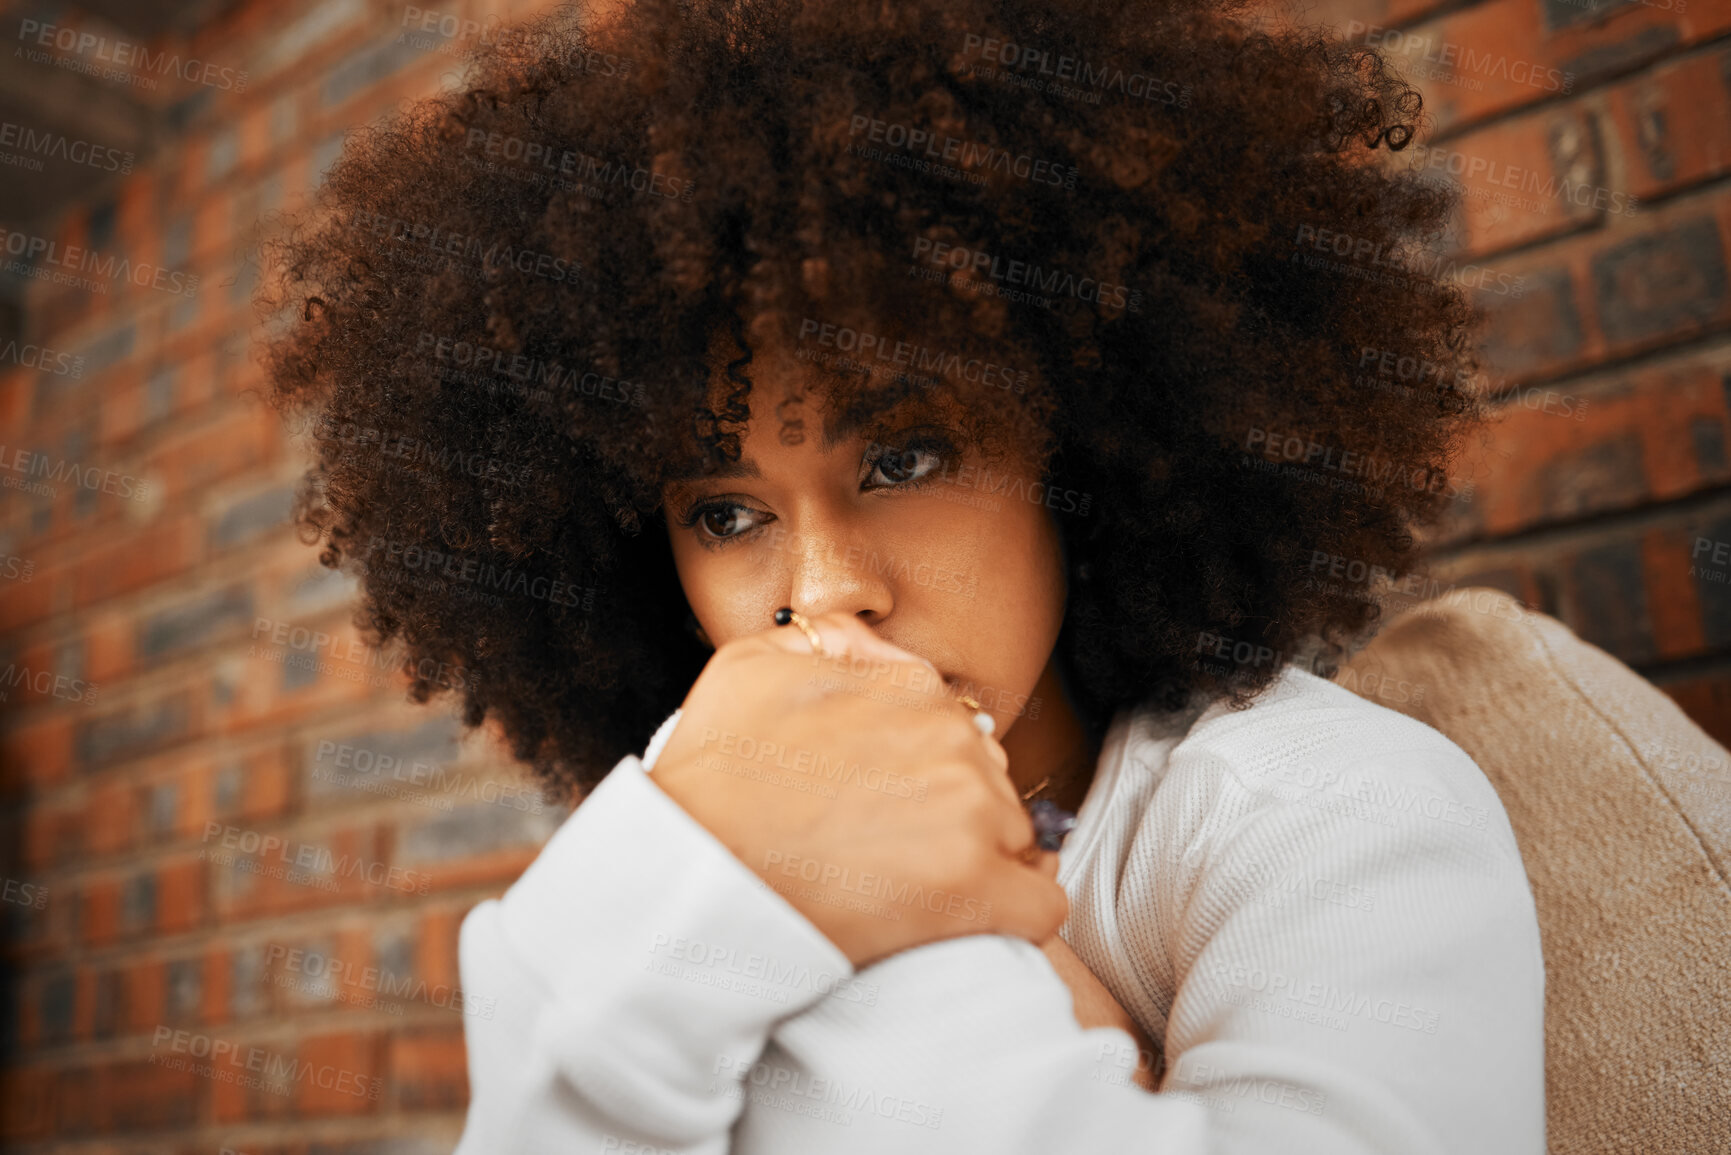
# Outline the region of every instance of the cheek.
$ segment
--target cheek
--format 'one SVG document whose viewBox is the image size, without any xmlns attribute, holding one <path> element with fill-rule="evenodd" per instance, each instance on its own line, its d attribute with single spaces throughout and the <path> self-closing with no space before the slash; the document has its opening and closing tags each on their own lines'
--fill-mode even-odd
<svg viewBox="0 0 1731 1155">
<path fill-rule="evenodd" d="M 999 545 L 983 563 L 979 610 L 989 634 L 1000 638 L 1000 647 L 1015 655 L 1018 665 L 1032 665 L 1026 679 L 1030 686 L 1038 676 L 1054 646 L 1063 618 L 1066 593 L 1063 559 L 1058 533 L 1042 507 L 1027 502 L 1007 524 Z"/>
<path fill-rule="evenodd" d="M 1062 624 L 1066 592 L 1062 551 L 1058 531 L 1044 507 L 1031 502 L 1002 499 L 1004 506 L 980 522 L 977 533 L 954 533 L 952 540 L 970 542 L 965 557 L 952 555 L 956 567 L 965 571 L 975 592 L 971 598 L 944 596 L 934 599 L 942 608 L 956 651 L 966 655 L 971 677 L 1011 695 L 1030 693 L 1048 662 Z"/>
<path fill-rule="evenodd" d="M 779 606 L 770 588 L 772 583 L 761 565 L 750 565 L 745 559 L 746 551 L 711 551 L 691 540 L 688 531 L 682 528 L 671 531 L 672 549 L 679 582 L 696 619 L 712 642 L 718 646 L 736 637 L 758 632 L 772 624 L 772 615 Z"/>
</svg>

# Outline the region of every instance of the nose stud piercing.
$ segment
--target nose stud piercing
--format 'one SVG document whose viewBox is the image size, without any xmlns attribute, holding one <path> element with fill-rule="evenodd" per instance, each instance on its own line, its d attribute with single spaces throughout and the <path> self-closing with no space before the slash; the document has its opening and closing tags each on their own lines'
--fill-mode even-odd
<svg viewBox="0 0 1731 1155">
<path fill-rule="evenodd" d="M 777 626 L 795 625 L 804 635 L 812 647 L 814 655 L 829 657 L 828 653 L 824 646 L 822 637 L 805 617 L 788 607 L 781 607 L 774 612 L 774 620 Z"/>
</svg>

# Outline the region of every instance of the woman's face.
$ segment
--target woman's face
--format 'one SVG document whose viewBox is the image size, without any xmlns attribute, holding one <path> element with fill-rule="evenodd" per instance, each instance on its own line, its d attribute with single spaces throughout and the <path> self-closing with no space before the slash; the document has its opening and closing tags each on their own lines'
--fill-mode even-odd
<svg viewBox="0 0 1731 1155">
<path fill-rule="evenodd" d="M 950 681 L 981 700 L 1005 738 L 1019 716 L 1052 711 L 1056 677 L 1048 668 L 1062 620 L 1066 593 L 1061 545 L 1052 513 L 1039 501 L 1038 474 L 1010 465 L 983 465 L 975 453 L 960 453 L 941 413 L 927 403 L 911 401 L 867 429 L 839 430 L 825 423 L 826 414 L 802 388 L 809 369 L 782 350 L 773 347 L 750 365 L 752 414 L 736 467 L 725 473 L 670 484 L 664 489 L 668 528 L 680 581 L 699 624 L 713 645 L 772 627 L 774 610 L 786 605 L 807 616 L 836 611 L 856 615 L 886 640 L 930 661 Z"/>
</svg>

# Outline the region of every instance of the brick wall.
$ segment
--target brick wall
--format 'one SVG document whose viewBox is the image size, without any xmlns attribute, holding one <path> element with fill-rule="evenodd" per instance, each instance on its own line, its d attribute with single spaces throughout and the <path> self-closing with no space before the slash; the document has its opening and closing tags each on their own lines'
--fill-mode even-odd
<svg viewBox="0 0 1731 1155">
<path fill-rule="evenodd" d="M 1409 150 L 1426 172 L 1456 174 L 1466 193 L 1458 226 L 1460 274 L 1477 285 L 1489 318 L 1486 342 L 1500 404 L 1490 439 L 1462 471 L 1475 479 L 1475 500 L 1462 506 L 1437 574 L 1441 583 L 1497 585 L 1554 617 L 1652 679 L 1721 742 L 1731 742 L 1731 348 L 1727 249 L 1731 211 L 1724 178 L 1731 160 L 1731 4 L 1721 0 L 1519 0 L 1458 6 L 1407 0 L 1328 0 L 1316 14 L 1353 37 L 1392 51 L 1424 93 L 1432 130 Z"/>
<path fill-rule="evenodd" d="M 447 3 L 425 31 L 404 6 L 364 0 L 311 3 L 243 3 L 168 46 L 231 71 L 86 77 L 151 110 L 156 128 L 130 172 L 94 171 L 45 217 L 7 232 L 125 256 L 150 275 L 70 285 L 12 275 L 12 347 L 1 364 L 0 666 L 13 672 L 0 718 L 7 960 L 0 1140 L 21 1151 L 409 1152 L 450 1150 L 465 1105 L 462 1018 L 491 1009 L 456 989 L 455 933 L 465 910 L 514 879 L 557 822 L 483 735 L 465 739 L 442 710 L 407 706 L 392 668 L 365 653 L 347 622 L 349 589 L 281 526 L 298 463 L 294 444 L 254 396 L 260 377 L 248 353 L 257 241 L 302 199 L 344 133 L 453 73 L 478 6 Z M 1455 7 L 1395 0 L 1330 0 L 1311 15 L 1405 55 L 1434 118 L 1419 157 L 1466 184 L 1459 268 L 1484 286 L 1502 418 L 1468 465 L 1475 497 L 1461 506 L 1437 580 L 1506 588 L 1650 675 L 1723 742 L 1731 737 L 1731 355 L 1726 259 L 1731 0 L 1681 0 L 1589 6 L 1567 0 L 1501 0 Z M 34 59 L 0 61 L 35 85 L 63 80 L 93 56 L 32 30 Z M 13 40 L 29 20 L 102 33 L 96 22 L 17 9 L 0 25 Z M 21 183 L 54 176 L 14 162 L 0 176 Z"/>
</svg>

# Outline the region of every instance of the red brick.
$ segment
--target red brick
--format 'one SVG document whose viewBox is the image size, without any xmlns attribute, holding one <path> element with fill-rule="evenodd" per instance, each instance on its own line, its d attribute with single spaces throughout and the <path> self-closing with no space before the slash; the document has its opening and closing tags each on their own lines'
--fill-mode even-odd
<svg viewBox="0 0 1731 1155">
<path fill-rule="evenodd" d="M 129 779 L 109 778 L 91 788 L 83 820 L 85 844 L 90 854 L 101 857 L 117 854 L 131 847 L 136 841 L 140 826 L 138 787 Z"/>
<path fill-rule="evenodd" d="M 262 409 L 238 408 L 189 432 L 163 441 L 146 461 L 146 468 L 163 479 L 163 497 L 171 503 L 214 481 L 230 478 L 244 471 L 271 463 L 280 450 L 279 418 Z"/>
<path fill-rule="evenodd" d="M 55 1076 L 53 1072 L 39 1067 L 0 1067 L 0 1137 L 11 1143 L 29 1142 L 48 1138 L 53 1134 L 56 1111 Z"/>
<path fill-rule="evenodd" d="M 1514 62 L 1545 70 L 1554 68 L 1572 77 L 1571 92 L 1580 92 L 1611 72 L 1653 60 L 1683 45 L 1701 43 L 1720 35 L 1731 23 L 1731 4 L 1723 0 L 1690 0 L 1683 14 L 1646 5 L 1631 5 L 1597 20 L 1589 20 L 1547 33 L 1541 3 L 1478 3 L 1416 26 L 1414 32 L 1435 37 L 1434 41 L 1508 57 L 1508 68 L 1493 64 L 1467 73 L 1485 81 L 1482 88 L 1415 77 L 1439 132 L 1554 97 L 1546 86 L 1518 82 Z"/>
<path fill-rule="evenodd" d="M 1725 391 L 1713 366 L 1700 362 L 1638 369 L 1609 386 L 1536 385 L 1517 389 L 1500 406 L 1475 493 L 1482 531 L 1499 535 L 1544 524 L 1677 498 L 1731 481 L 1731 453 L 1717 461 L 1689 451 L 1698 423 L 1713 431 L 1719 445 L 1731 446 L 1731 413 L 1727 412 Z"/>
<path fill-rule="evenodd" d="M 94 1129 L 102 1133 L 116 1133 L 131 1136 L 143 1131 L 189 1126 L 198 1119 L 208 1082 L 190 1070 L 175 1070 L 159 1063 L 144 1060 L 108 1064 L 96 1070 L 96 1082 Z M 190 1055 L 175 1055 L 164 1046 L 160 1057 L 185 1059 L 189 1066 L 197 1061 Z"/>
<path fill-rule="evenodd" d="M 460 985 L 460 973 L 458 965 L 458 939 L 462 920 L 467 913 L 468 907 L 439 906 L 427 910 L 420 919 L 416 947 L 416 970 L 431 986 L 442 984 L 455 987 Z"/>
<path fill-rule="evenodd" d="M 87 678 L 100 684 L 112 683 L 130 671 L 135 660 L 133 651 L 136 625 L 127 615 L 113 612 L 92 612 L 84 616 L 84 655 Z"/>
<path fill-rule="evenodd" d="M 157 930 L 162 933 L 177 933 L 190 930 L 202 924 L 205 918 L 206 873 L 207 863 L 193 855 L 164 862 L 157 870 Z"/>
<path fill-rule="evenodd" d="M 1571 231 L 1602 214 L 1592 203 L 1597 189 L 1608 188 L 1591 115 L 1576 104 L 1568 104 L 1493 124 L 1482 130 L 1434 143 L 1422 140 L 1397 156 L 1396 168 L 1406 167 L 1436 182 L 1451 181 L 1460 186 L 1464 251 L 1475 258 Z M 1607 208 L 1628 208 L 1627 193 L 1610 189 L 1604 198 Z M 1487 263 L 1500 272 L 1501 268 L 1493 256 Z"/>
<path fill-rule="evenodd" d="M 1722 49 L 1662 65 L 1632 81 L 1615 86 L 1607 95 L 1608 123 L 1620 143 L 1618 150 L 1629 173 L 1630 191 L 1647 200 L 1724 174 L 1731 166 L 1731 101 L 1702 97 L 1704 93 L 1724 93 L 1728 56 Z"/>
<path fill-rule="evenodd" d="M 120 933 L 120 880 L 110 877 L 93 880 L 85 884 L 79 894 L 79 916 L 81 937 L 86 946 L 101 946 L 114 941 Z"/>
<path fill-rule="evenodd" d="M 129 959 L 125 965 L 121 980 L 124 996 L 125 1013 L 121 1022 L 127 1034 L 151 1036 L 160 1027 L 169 1026 L 166 1008 L 166 978 L 164 966 L 159 959 Z"/>
<path fill-rule="evenodd" d="M 1527 276 L 1531 289 L 1521 298 L 1489 296 L 1482 299 L 1490 318 L 1484 341 L 1491 366 L 1513 384 L 1582 370 L 1613 357 L 1629 357 L 1683 341 L 1731 321 L 1731 273 L 1727 272 L 1726 238 L 1731 219 L 1731 199 L 1689 198 L 1618 220 L 1616 227 L 1495 261 L 1498 271 Z"/>
<path fill-rule="evenodd" d="M 211 1117 L 217 1123 L 255 1123 L 290 1119 L 293 1111 L 296 1088 L 292 1082 L 264 1079 L 267 1070 L 283 1074 L 293 1072 L 296 1059 L 292 1042 L 257 1039 L 236 1035 L 222 1037 L 235 1043 L 240 1062 L 228 1065 L 235 1075 L 234 1081 L 213 1080 Z M 248 1071 L 247 1060 L 255 1055 L 259 1056 L 257 1067 Z"/>
<path fill-rule="evenodd" d="M 204 529 L 201 519 L 194 514 L 184 513 L 166 518 L 141 530 L 119 535 L 119 539 L 92 549 L 79 563 L 74 581 L 74 604 L 80 607 L 172 577 L 194 564 L 200 553 Z"/>
<path fill-rule="evenodd" d="M 23 811 L 20 824 L 17 865 L 20 869 L 32 872 L 41 872 L 55 863 L 61 844 L 60 833 L 67 811 L 42 804 Z"/>
<path fill-rule="evenodd" d="M 1646 535 L 1643 541 L 1647 586 L 1651 596 L 1654 638 L 1660 658 L 1679 658 L 1703 653 L 1707 649 L 1697 585 L 1689 576 L 1691 561 L 1687 534 L 1654 530 Z"/>
<path fill-rule="evenodd" d="M 0 597 L 0 631 L 10 632 L 23 626 L 47 620 L 56 612 L 56 591 L 62 587 L 66 577 L 65 567 L 50 570 L 39 564 L 28 581 L 20 580 L 8 581 L 5 586 L 5 597 Z"/>
<path fill-rule="evenodd" d="M 1660 683 L 1660 688 L 1719 744 L 1731 747 L 1731 673 L 1719 672 Z"/>
<path fill-rule="evenodd" d="M 467 1106 L 469 1093 L 463 1027 L 459 1024 L 451 1027 L 405 1031 L 391 1039 L 390 1062 L 395 1102 L 399 1109 L 409 1111 L 459 1111 Z"/>
<path fill-rule="evenodd" d="M 243 855 L 221 847 L 221 838 L 212 839 L 201 851 L 209 860 L 214 911 L 219 918 L 228 922 L 352 904 L 392 903 L 406 900 L 414 891 L 393 885 L 388 860 L 380 853 L 378 831 L 370 825 L 342 828 L 260 828 L 260 852 L 253 857 L 259 871 L 250 872 L 238 866 Z M 322 863 L 335 867 L 331 872 L 316 875 L 297 863 Z M 234 864 L 223 864 L 220 855 L 236 855 Z M 261 841 L 267 836 L 276 840 L 266 852 Z M 393 880 L 407 886 L 406 875 Z M 379 877 L 380 883 L 369 882 L 369 874 Z"/>
<path fill-rule="evenodd" d="M 310 1066 L 311 1072 L 296 1080 L 296 1113 L 304 1117 L 374 1114 L 380 1112 L 387 1065 L 385 1040 L 377 1035 L 357 1033 L 326 1034 L 303 1040 L 297 1048 L 296 1057 L 299 1063 Z"/>
<path fill-rule="evenodd" d="M 220 948 L 207 955 L 204 971 L 203 1001 L 200 1013 L 201 1020 L 207 1024 L 220 1025 L 230 1021 L 230 1000 L 232 992 L 232 970 L 233 956 L 230 950 Z"/>
<path fill-rule="evenodd" d="M 62 712 L 20 722 L 1 739 L 0 780 L 9 795 L 27 789 L 44 789 L 65 779 L 71 770 L 74 728 L 72 714 Z"/>
</svg>

